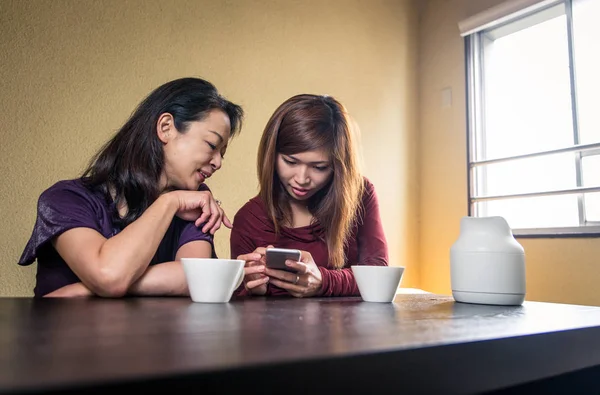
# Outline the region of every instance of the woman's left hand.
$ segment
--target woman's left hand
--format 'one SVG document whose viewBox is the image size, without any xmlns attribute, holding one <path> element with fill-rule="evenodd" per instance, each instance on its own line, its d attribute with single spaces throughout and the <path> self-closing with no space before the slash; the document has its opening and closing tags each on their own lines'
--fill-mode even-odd
<svg viewBox="0 0 600 395">
<path fill-rule="evenodd" d="M 265 274 L 270 277 L 270 283 L 288 291 L 293 297 L 310 297 L 320 294 L 322 287 L 322 276 L 310 253 L 306 251 L 301 251 L 301 256 L 300 261 L 296 262 L 291 260 L 286 260 L 286 266 L 296 271 L 296 273 L 267 268 L 265 270 Z"/>
</svg>

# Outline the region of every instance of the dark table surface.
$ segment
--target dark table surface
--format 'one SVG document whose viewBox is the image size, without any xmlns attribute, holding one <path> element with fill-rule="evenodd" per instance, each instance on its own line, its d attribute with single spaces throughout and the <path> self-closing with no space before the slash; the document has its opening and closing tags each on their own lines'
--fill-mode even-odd
<svg viewBox="0 0 600 395">
<path fill-rule="evenodd" d="M 35 300 L 27 298 L 0 298 L 0 393 L 70 391 L 75 393 L 111 391 L 119 386 L 129 390 L 167 389 L 180 390 L 212 388 L 225 393 L 244 388 L 262 393 L 287 391 L 334 392 L 402 389 L 402 393 L 478 393 L 503 389 L 600 366 L 600 307 L 527 302 L 522 306 L 491 306 L 456 303 L 451 297 L 429 294 L 397 295 L 393 304 L 363 303 L 360 298 L 261 298 L 231 301 L 225 304 L 192 303 L 188 298 L 74 299 Z"/>
</svg>

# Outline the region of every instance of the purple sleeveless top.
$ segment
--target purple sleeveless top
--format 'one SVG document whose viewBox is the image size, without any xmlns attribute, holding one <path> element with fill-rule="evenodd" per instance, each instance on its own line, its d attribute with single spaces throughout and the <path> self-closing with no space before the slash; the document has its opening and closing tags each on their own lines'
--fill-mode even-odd
<svg viewBox="0 0 600 395">
<path fill-rule="evenodd" d="M 83 227 L 94 229 L 106 238 L 116 235 L 121 230 L 112 223 L 112 214 L 115 210 L 114 203 L 108 201 L 100 191 L 92 191 L 84 186 L 80 179 L 59 181 L 41 194 L 38 201 L 37 218 L 30 239 L 26 245 L 18 264 L 23 266 L 30 265 L 37 259 L 36 284 L 34 290 L 34 297 L 40 297 L 64 286 L 80 281 L 52 245 L 51 240 L 69 229 Z M 175 260 L 177 250 L 183 245 L 191 241 L 201 240 L 208 241 L 212 248 L 212 256 L 216 257 L 212 234 L 206 234 L 192 222 L 184 221 L 175 215 L 150 264 L 151 265 Z M 203 183 L 198 190 L 210 190 Z"/>
</svg>

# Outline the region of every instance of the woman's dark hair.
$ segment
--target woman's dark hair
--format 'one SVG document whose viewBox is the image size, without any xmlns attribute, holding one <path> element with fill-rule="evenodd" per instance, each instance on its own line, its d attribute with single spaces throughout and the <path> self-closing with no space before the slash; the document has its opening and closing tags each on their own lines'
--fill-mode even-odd
<svg viewBox="0 0 600 395">
<path fill-rule="evenodd" d="M 190 122 L 203 120 L 213 110 L 220 110 L 228 115 L 231 127 L 230 137 L 234 137 L 241 129 L 243 114 L 243 108 L 223 98 L 212 83 L 199 78 L 182 78 L 168 82 L 157 88 L 143 100 L 113 138 L 106 143 L 94 156 L 82 175 L 82 179 L 88 188 L 101 191 L 118 207 L 125 203 L 128 210 L 124 217 L 119 217 L 117 209 L 114 217 L 115 225 L 123 228 L 138 218 L 160 196 L 159 182 L 164 166 L 163 144 L 158 138 L 156 130 L 157 121 L 161 114 L 168 113 L 173 116 L 176 129 L 182 133 L 186 132 Z"/>
</svg>

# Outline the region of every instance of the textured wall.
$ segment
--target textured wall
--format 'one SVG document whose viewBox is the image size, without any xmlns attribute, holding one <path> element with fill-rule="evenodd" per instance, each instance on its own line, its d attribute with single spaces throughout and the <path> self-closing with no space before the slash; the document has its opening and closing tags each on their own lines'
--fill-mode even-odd
<svg viewBox="0 0 600 395">
<path fill-rule="evenodd" d="M 421 277 L 420 287 L 433 292 L 447 294 L 451 292 L 450 281 L 449 250 L 459 234 L 460 217 L 467 215 L 466 139 L 464 49 L 457 25 L 461 19 L 501 2 L 503 0 L 428 0 L 420 9 L 419 65 L 420 123 L 419 160 L 421 195 L 419 266 Z M 526 252 L 527 300 L 600 305 L 600 293 L 595 291 L 600 273 L 598 258 L 600 254 L 600 240 L 596 238 L 586 239 L 519 239 Z M 452 88 L 453 104 L 452 108 L 441 108 L 441 90 L 448 87 Z"/>
<path fill-rule="evenodd" d="M 365 172 L 378 188 L 393 265 L 407 265 L 403 286 L 418 286 L 417 245 L 417 106 L 416 77 L 417 13 L 410 1 L 360 0 L 281 0 L 277 1 L 151 0 L 0 0 L 0 132 L 0 169 L 3 177 L 0 205 L 3 221 L 0 227 L 0 295 L 31 295 L 36 265 L 23 269 L 16 264 L 33 226 L 38 195 L 57 180 L 78 176 L 94 151 L 116 131 L 137 104 L 152 89 L 170 79 L 192 75 L 212 80 L 227 97 L 243 106 L 248 114 L 243 132 L 231 145 L 223 168 L 209 183 L 230 216 L 258 191 L 255 172 L 256 149 L 263 126 L 277 105 L 292 95 L 303 92 L 332 94 L 345 103 L 361 127 Z M 218 255 L 228 256 L 228 229 L 217 232 Z"/>
</svg>

